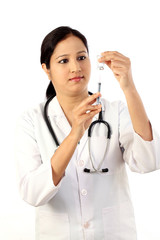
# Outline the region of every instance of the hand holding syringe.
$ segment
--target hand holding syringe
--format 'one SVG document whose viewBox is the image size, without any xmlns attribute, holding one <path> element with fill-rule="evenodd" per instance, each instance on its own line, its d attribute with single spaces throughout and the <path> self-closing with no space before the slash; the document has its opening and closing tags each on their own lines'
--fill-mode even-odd
<svg viewBox="0 0 160 240">
<path fill-rule="evenodd" d="M 102 73 L 104 69 L 104 63 L 102 63 L 98 62 L 98 59 L 102 56 L 98 55 L 97 58 L 97 64 L 98 78 L 98 92 L 102 91 L 101 90 L 101 83 Z M 97 104 L 100 104 L 100 97 L 98 97 L 97 100 Z"/>
</svg>

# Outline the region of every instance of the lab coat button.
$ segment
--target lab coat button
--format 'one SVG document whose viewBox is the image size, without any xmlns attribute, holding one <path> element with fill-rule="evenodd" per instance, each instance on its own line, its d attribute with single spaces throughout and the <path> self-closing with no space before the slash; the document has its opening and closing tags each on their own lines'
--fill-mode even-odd
<svg viewBox="0 0 160 240">
<path fill-rule="evenodd" d="M 87 190 L 86 189 L 82 189 L 81 192 L 82 195 L 85 196 L 87 195 Z"/>
<path fill-rule="evenodd" d="M 80 167 L 84 166 L 84 161 L 83 160 L 79 160 L 78 162 L 78 166 L 80 166 Z"/>
<path fill-rule="evenodd" d="M 87 228 L 85 229 L 89 228 L 89 222 L 85 222 L 83 226 L 85 227 L 83 228 Z"/>
</svg>

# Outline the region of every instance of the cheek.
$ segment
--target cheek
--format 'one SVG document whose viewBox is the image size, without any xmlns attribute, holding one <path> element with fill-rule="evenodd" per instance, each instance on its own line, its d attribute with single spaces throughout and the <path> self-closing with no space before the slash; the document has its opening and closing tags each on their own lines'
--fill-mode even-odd
<svg viewBox="0 0 160 240">
<path fill-rule="evenodd" d="M 91 70 L 91 64 L 89 62 L 88 71 L 87 69 L 88 73 L 88 74 L 90 78 Z"/>
<path fill-rule="evenodd" d="M 86 74 L 87 72 L 87 75 L 90 75 L 91 71 L 91 66 L 90 61 L 88 62 L 83 66 L 83 70 L 84 70 Z"/>
<path fill-rule="evenodd" d="M 59 67 L 54 67 L 56 68 L 52 68 L 51 75 L 53 81 L 57 81 L 58 80 L 59 81 L 64 77 L 65 73 L 64 69 L 63 69 Z"/>
</svg>

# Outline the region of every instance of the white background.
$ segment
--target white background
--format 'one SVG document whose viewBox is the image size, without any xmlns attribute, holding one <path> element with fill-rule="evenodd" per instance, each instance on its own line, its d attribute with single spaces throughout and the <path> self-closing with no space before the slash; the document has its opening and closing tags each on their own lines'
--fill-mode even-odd
<svg viewBox="0 0 160 240">
<path fill-rule="evenodd" d="M 46 34 L 55 28 L 62 25 L 68 25 L 81 31 L 88 39 L 92 64 L 92 75 L 89 90 L 96 91 L 97 86 L 95 76 L 95 60 L 98 53 L 109 50 L 116 50 L 127 56 L 131 59 L 133 76 L 136 85 L 145 105 L 149 118 L 156 129 L 160 134 L 160 110 L 159 106 L 160 100 L 159 84 L 160 78 L 159 74 L 160 70 L 160 36 L 159 32 L 160 26 L 159 1 L 154 0 L 150 1 L 145 0 L 115 0 L 83 1 L 70 0 L 51 1 L 47 0 L 43 1 L 30 0 L 24 1 L 13 0 L 1 2 L 0 11 L 0 78 L 1 82 L 0 95 L 0 110 L 1 114 L 0 135 L 1 140 L 0 175 L 0 239 L 7 240 L 34 240 L 34 208 L 21 200 L 17 188 L 14 157 L 13 151 L 14 141 L 14 131 L 16 120 L 21 113 L 25 110 L 36 105 L 44 100 L 45 90 L 48 84 L 48 79 L 42 71 L 39 60 L 41 43 Z M 160 171 L 158 171 L 143 175 L 133 173 L 128 170 L 129 179 L 136 218 L 139 240 L 160 240 Z M 102 95 L 110 101 L 120 99 L 125 101 L 123 94 L 120 89 L 118 84 L 110 70 L 106 68 L 103 83 Z"/>
</svg>

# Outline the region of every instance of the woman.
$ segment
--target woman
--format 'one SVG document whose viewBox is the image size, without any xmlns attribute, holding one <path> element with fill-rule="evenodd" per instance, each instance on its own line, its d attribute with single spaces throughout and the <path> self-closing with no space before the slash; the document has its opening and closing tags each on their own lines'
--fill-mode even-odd
<svg viewBox="0 0 160 240">
<path fill-rule="evenodd" d="M 139 95 L 132 79 L 130 59 L 117 52 L 103 52 L 99 62 L 104 62 L 113 72 L 126 98 L 128 109 L 120 102 L 111 103 L 101 98 L 101 104 L 95 104 L 97 98 L 101 96 L 100 92 L 90 95 L 88 91 L 88 84 L 90 77 L 91 68 L 86 38 L 79 31 L 66 27 L 59 27 L 48 34 L 43 41 L 41 49 L 41 64 L 50 81 L 47 91 L 47 98 L 52 95 L 56 95 L 51 101 L 48 108 L 48 118 L 60 143 L 57 149 L 44 119 L 44 103 L 26 112 L 21 116 L 17 127 L 16 140 L 16 155 L 20 192 L 23 199 L 30 204 L 36 207 L 36 240 L 66 239 L 79 240 L 85 239 L 136 240 L 136 231 L 133 211 L 125 166 L 125 161 L 132 171 L 143 173 L 153 171 L 159 168 L 157 159 L 158 151 L 157 142 L 159 138 L 152 128 Z M 88 142 L 87 131 L 91 123 L 97 118 L 102 108 L 103 119 L 108 122 L 111 128 L 111 137 L 108 142 L 107 149 L 101 168 L 107 168 L 107 172 L 97 172 L 91 173 L 85 172 L 84 168 L 90 169 L 90 153 L 96 169 L 103 156 L 106 148 L 106 128 L 100 124 L 95 125 L 93 137 L 90 142 L 92 150 L 88 150 Z"/>
</svg>

